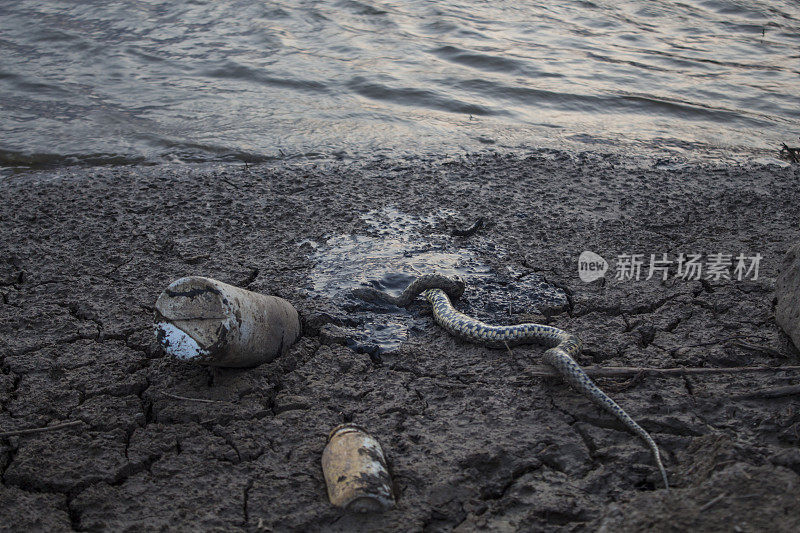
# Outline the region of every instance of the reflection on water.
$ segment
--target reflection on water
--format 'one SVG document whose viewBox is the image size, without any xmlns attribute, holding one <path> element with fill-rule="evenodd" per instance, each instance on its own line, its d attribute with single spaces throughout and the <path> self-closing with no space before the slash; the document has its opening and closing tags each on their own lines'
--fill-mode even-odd
<svg viewBox="0 0 800 533">
<path fill-rule="evenodd" d="M 632 150 L 759 152 L 794 139 L 800 132 L 800 109 L 797 105 L 800 38 L 800 5 L 793 0 L 623 1 L 469 1 L 281 0 L 273 3 L 244 0 L 101 1 L 5 0 L 0 7 L 0 164 L 238 159 L 256 160 L 274 157 L 416 153 L 538 146 L 587 146 Z"/>
</svg>

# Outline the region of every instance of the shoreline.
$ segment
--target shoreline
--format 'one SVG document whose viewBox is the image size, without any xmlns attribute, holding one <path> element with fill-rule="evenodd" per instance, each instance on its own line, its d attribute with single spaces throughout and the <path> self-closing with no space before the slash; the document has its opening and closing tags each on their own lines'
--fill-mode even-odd
<svg viewBox="0 0 800 533">
<path fill-rule="evenodd" d="M 251 154 L 234 150 L 218 159 L 201 160 L 194 158 L 182 160 L 176 155 L 148 156 L 144 155 L 78 154 L 16 154 L 12 151 L 0 149 L 0 179 L 68 171 L 85 173 L 155 167 L 187 167 L 201 169 L 215 167 L 290 167 L 295 165 L 358 164 L 367 161 L 417 160 L 422 161 L 460 159 L 489 156 L 554 157 L 585 155 L 614 159 L 636 168 L 656 167 L 662 170 L 673 170 L 686 167 L 725 166 L 774 166 L 785 168 L 792 164 L 782 147 L 787 143 L 779 143 L 772 147 L 737 147 L 703 145 L 695 142 L 671 143 L 665 147 L 653 141 L 631 141 L 629 145 L 609 140 L 605 143 L 572 141 L 561 139 L 557 142 L 547 143 L 545 139 L 538 139 L 536 145 L 488 145 L 441 147 L 437 150 L 423 153 L 406 153 L 395 147 L 378 147 L 370 152 L 376 155 L 365 159 L 355 150 L 312 151 L 287 154 L 281 149 L 273 154 Z M 30 164 L 2 166 L 3 161 Z"/>
<path fill-rule="evenodd" d="M 430 157 L 242 165 L 174 165 L 38 171 L 1 179 L 0 241 L 0 433 L 80 420 L 83 427 L 0 439 L 0 507 L 7 523 L 47 529 L 120 529 L 133 526 L 241 530 L 262 528 L 383 531 L 516 528 L 555 531 L 731 528 L 789 530 L 800 528 L 796 496 L 800 482 L 800 401 L 796 396 L 744 399 L 735 396 L 796 383 L 796 374 L 650 376 L 597 380 L 660 444 L 674 489 L 665 494 L 647 451 L 639 440 L 557 379 L 539 376 L 541 347 L 516 347 L 512 355 L 455 341 L 435 326 L 423 307 L 415 311 L 425 327 L 379 361 L 350 349 L 323 329 L 347 315 L 340 302 L 310 294 L 314 262 L 304 241 L 324 244 L 332 234 L 381 235 L 360 216 L 389 206 L 414 217 L 439 216 L 419 234 L 447 250 L 469 250 L 495 270 L 538 274 L 567 292 L 569 307 L 546 315 L 551 324 L 579 335 L 586 345 L 578 363 L 595 367 L 733 367 L 798 365 L 798 353 L 773 321 L 772 294 L 782 256 L 800 237 L 797 221 L 799 167 L 686 164 L 674 169 L 638 167 L 625 157 L 584 152 L 542 151 L 523 156 L 486 153 L 446 158 Z M 160 291 L 176 278 L 193 273 L 289 299 L 304 318 L 304 334 L 287 356 L 250 370 L 211 370 L 166 359 L 152 338 L 152 307 Z M 364 424 L 383 446 L 396 484 L 397 508 L 383 515 L 363 517 L 340 513 L 328 504 L 319 460 L 328 430 L 344 420 Z M 577 257 L 588 249 L 610 260 L 619 254 L 740 253 L 764 256 L 758 280 L 626 280 L 584 283 L 577 277 Z M 483 217 L 487 225 L 466 238 L 449 234 Z M 731 343 L 740 337 L 764 351 Z"/>
</svg>

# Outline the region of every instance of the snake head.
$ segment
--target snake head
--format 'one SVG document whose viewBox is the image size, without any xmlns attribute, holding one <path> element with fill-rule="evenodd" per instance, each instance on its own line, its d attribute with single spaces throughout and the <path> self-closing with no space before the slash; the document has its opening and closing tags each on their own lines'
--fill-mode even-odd
<svg viewBox="0 0 800 533">
<path fill-rule="evenodd" d="M 453 299 L 459 299 L 463 294 L 465 290 L 466 283 L 464 279 L 457 275 L 453 275 L 450 279 L 452 280 L 453 286 L 445 291 Z"/>
<path fill-rule="evenodd" d="M 366 302 L 375 302 L 380 300 L 380 293 L 373 288 L 358 287 L 351 290 L 351 296 Z"/>
</svg>

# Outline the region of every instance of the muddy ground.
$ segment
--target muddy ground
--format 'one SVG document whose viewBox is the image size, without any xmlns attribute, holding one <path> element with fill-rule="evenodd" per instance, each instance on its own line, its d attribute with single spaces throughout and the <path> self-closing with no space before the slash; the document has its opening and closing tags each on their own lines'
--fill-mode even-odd
<svg viewBox="0 0 800 533">
<path fill-rule="evenodd" d="M 524 156 L 478 155 L 455 159 L 374 160 L 357 163 L 304 163 L 257 166 L 72 169 L 6 177 L 0 184 L 0 432 L 80 420 L 80 425 L 57 431 L 0 438 L 0 530 L 182 530 L 471 531 L 475 530 L 572 531 L 798 531 L 800 525 L 800 397 L 762 393 L 797 383 L 798 371 L 598 379 L 598 383 L 652 434 L 663 450 L 673 490 L 664 492 L 647 448 L 616 421 L 554 378 L 536 377 L 541 347 L 488 350 L 452 339 L 430 321 L 397 351 L 376 357 L 350 350 L 334 332 L 341 302 L 307 297 L 313 266 L 305 240 L 323 243 L 328 235 L 374 231 L 359 216 L 386 205 L 419 216 L 454 210 L 426 231 L 455 250 L 470 247 L 497 270 L 540 274 L 569 293 L 567 309 L 538 310 L 553 324 L 579 334 L 587 345 L 579 363 L 589 366 L 718 367 L 799 365 L 798 354 L 774 322 L 773 290 L 782 254 L 799 239 L 800 168 L 695 166 L 660 169 L 610 156 L 550 152 Z M 151 327 L 155 298 L 173 279 L 196 273 L 290 299 L 302 314 L 305 334 L 287 356 L 254 369 L 215 371 L 166 358 L 155 342 Z M 344 420 L 363 424 L 383 445 L 395 480 L 398 507 L 382 516 L 351 516 L 329 506 L 319 460 L 328 430 Z M 582 283 L 577 275 L 577 256 L 588 249 L 613 260 L 618 253 L 761 253 L 759 280 L 682 281 L 617 281 Z M 487 226 L 470 237 L 448 237 L 452 229 L 466 227 L 482 216 Z M 499 314 L 496 323 L 511 323 L 525 316 Z"/>
</svg>

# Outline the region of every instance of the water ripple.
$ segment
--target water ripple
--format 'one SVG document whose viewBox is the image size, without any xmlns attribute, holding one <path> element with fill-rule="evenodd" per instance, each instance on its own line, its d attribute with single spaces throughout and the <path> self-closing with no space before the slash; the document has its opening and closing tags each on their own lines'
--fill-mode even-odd
<svg viewBox="0 0 800 533">
<path fill-rule="evenodd" d="M 781 142 L 791 142 L 800 132 L 800 113 L 796 104 L 800 55 L 800 4 L 791 0 L 666 0 L 662 2 L 558 0 L 548 2 L 508 0 L 462 2 L 415 0 L 278 0 L 270 3 L 241 0 L 117 1 L 5 0 L 0 6 L 0 166 L 82 163 L 232 160 L 254 161 L 305 154 L 450 152 L 481 149 L 488 144 L 499 150 L 533 146 L 658 151 L 664 146 L 692 146 L 704 153 L 772 154 Z"/>
</svg>

